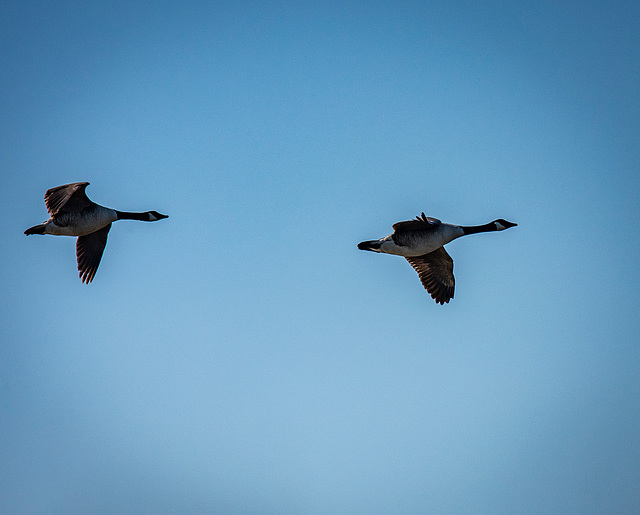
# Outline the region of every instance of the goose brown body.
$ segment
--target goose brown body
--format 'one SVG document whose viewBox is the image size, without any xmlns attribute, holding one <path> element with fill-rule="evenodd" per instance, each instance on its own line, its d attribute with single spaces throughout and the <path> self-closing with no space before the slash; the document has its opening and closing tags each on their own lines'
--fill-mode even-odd
<svg viewBox="0 0 640 515">
<path fill-rule="evenodd" d="M 77 236 L 76 251 L 79 275 L 83 283 L 90 283 L 94 278 L 107 242 L 107 238 L 112 222 L 122 219 L 130 219 L 144 221 L 155 221 L 168 217 L 155 211 L 149 211 L 140 213 L 119 211 L 101 206 L 91 201 L 84 192 L 89 182 L 77 182 L 49 189 L 45 194 L 44 198 L 50 219 L 25 231 L 25 235 L 38 234 L 42 235 L 47 234 L 56 235 Z"/>
<path fill-rule="evenodd" d="M 461 226 L 450 224 L 446 224 L 435 218 L 427 217 L 423 213 L 418 217 L 412 220 L 399 222 L 393 225 L 394 233 L 378 240 L 365 241 L 358 244 L 358 249 L 403 256 L 416 271 L 424 287 L 434 300 L 441 305 L 450 301 L 454 297 L 455 281 L 453 273 L 453 260 L 445 250 L 444 245 L 461 236 L 482 232 L 499 231 L 518 225 L 499 218 L 487 224 L 476 226 Z"/>
</svg>

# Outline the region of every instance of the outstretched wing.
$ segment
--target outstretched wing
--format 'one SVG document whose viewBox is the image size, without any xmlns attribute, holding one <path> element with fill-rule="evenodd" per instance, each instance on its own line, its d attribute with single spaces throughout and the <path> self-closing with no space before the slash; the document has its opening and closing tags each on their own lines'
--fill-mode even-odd
<svg viewBox="0 0 640 515">
<path fill-rule="evenodd" d="M 109 231 L 111 227 L 111 223 L 101 229 L 87 235 L 78 237 L 76 245 L 77 260 L 78 266 L 79 276 L 83 283 L 90 283 L 93 279 L 95 275 L 105 248 Z"/>
<path fill-rule="evenodd" d="M 47 209 L 51 217 L 56 215 L 62 210 L 69 212 L 79 211 L 93 204 L 86 195 L 85 189 L 89 184 L 89 182 L 78 182 L 49 189 L 45 194 L 44 198 Z"/>
<path fill-rule="evenodd" d="M 418 274 L 423 286 L 436 302 L 441 304 L 448 303 L 454 294 L 455 281 L 453 273 L 453 260 L 445 250 L 443 246 L 435 251 L 421 256 L 413 257 L 405 257 Z"/>
</svg>

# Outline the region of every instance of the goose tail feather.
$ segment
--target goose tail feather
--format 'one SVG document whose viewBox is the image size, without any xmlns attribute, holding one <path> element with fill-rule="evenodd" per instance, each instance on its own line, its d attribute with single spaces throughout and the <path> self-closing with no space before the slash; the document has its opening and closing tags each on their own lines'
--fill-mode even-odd
<svg viewBox="0 0 640 515">
<path fill-rule="evenodd" d="M 358 243 L 357 248 L 361 250 L 377 251 L 380 247 L 382 243 L 378 240 L 373 240 L 375 241 L 365 241 Z"/>
<path fill-rule="evenodd" d="M 26 235 L 31 235 L 33 234 L 44 235 L 47 222 L 45 222 L 32 227 L 28 229 L 23 233 Z"/>
</svg>

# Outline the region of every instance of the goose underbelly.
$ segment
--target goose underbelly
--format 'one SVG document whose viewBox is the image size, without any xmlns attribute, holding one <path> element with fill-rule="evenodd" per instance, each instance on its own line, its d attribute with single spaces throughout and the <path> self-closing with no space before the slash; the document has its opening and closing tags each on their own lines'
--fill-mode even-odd
<svg viewBox="0 0 640 515">
<path fill-rule="evenodd" d="M 418 242 L 413 245 L 397 245 L 389 236 L 389 240 L 385 239 L 380 247 L 380 252 L 408 257 L 420 256 L 434 251 L 443 246 L 443 244 L 435 240 Z"/>
</svg>

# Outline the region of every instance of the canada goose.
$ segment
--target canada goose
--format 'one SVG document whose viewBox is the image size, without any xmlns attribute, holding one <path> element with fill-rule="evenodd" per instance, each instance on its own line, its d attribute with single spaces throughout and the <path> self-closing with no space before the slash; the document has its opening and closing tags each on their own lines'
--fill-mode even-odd
<svg viewBox="0 0 640 515">
<path fill-rule="evenodd" d="M 362 242 L 358 244 L 358 249 L 403 256 L 417 272 L 424 287 L 434 300 L 442 305 L 449 302 L 453 298 L 455 282 L 453 272 L 453 260 L 442 246 L 461 236 L 482 232 L 499 231 L 518 225 L 502 219 L 498 219 L 485 225 L 473 226 L 461 226 L 443 223 L 438 219 L 427 217 L 423 213 L 414 220 L 399 222 L 393 225 L 394 233 L 378 240 Z"/>
<path fill-rule="evenodd" d="M 78 236 L 76 248 L 79 276 L 83 283 L 90 283 L 94 278 L 107 242 L 107 237 L 113 221 L 124 219 L 147 221 L 155 221 L 169 217 L 154 211 L 149 211 L 140 213 L 119 211 L 101 206 L 91 201 L 86 195 L 85 190 L 90 182 L 78 182 L 49 189 L 45 194 L 44 198 L 50 219 L 25 231 L 25 235 L 38 234 L 43 234 Z"/>
</svg>

